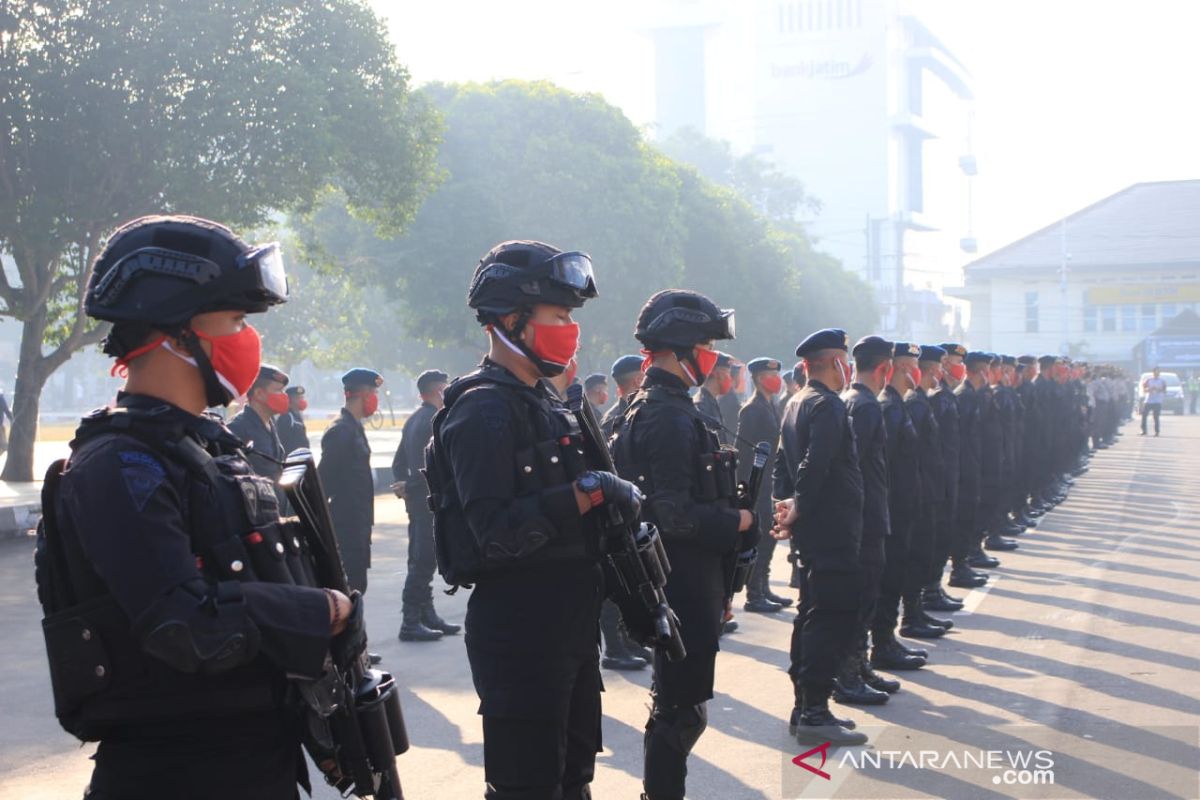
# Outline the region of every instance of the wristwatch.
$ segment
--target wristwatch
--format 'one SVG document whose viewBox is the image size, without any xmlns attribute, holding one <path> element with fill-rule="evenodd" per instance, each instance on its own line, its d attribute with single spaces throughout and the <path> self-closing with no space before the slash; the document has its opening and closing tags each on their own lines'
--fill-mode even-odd
<svg viewBox="0 0 1200 800">
<path fill-rule="evenodd" d="M 598 507 L 604 503 L 604 496 L 600 479 L 593 473 L 589 473 L 584 474 L 577 479 L 576 484 L 577 488 L 589 497 L 592 507 Z"/>
</svg>

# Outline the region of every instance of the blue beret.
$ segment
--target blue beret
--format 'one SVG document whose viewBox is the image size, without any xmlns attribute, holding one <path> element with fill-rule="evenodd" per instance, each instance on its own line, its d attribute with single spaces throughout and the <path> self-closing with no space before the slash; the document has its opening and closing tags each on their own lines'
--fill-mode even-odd
<svg viewBox="0 0 1200 800">
<path fill-rule="evenodd" d="M 849 340 L 843 329 L 830 328 L 820 330 L 811 334 L 796 347 L 796 356 L 802 357 L 815 352 L 831 349 L 849 350 Z"/>
<path fill-rule="evenodd" d="M 992 358 L 991 354 L 980 351 L 971 351 L 966 354 L 964 361 L 969 366 L 977 364 L 982 364 L 986 365 L 991 363 Z"/>
<path fill-rule="evenodd" d="M 344 388 L 348 389 L 365 386 L 370 387 L 377 387 L 383 384 L 383 376 L 376 371 L 366 368 L 359 367 L 351 369 L 342 375 L 341 380 Z"/>
<path fill-rule="evenodd" d="M 590 389 L 596 386 L 606 384 L 607 380 L 607 376 L 601 373 L 594 373 L 587 376 L 584 382 L 585 389 Z"/>
<path fill-rule="evenodd" d="M 761 372 L 773 370 L 781 370 L 782 366 L 780 361 L 766 357 L 759 357 L 751 360 L 747 364 L 747 370 L 751 375 L 755 375 Z"/>
<path fill-rule="evenodd" d="M 943 343 L 938 345 L 945 351 L 947 355 L 963 357 L 967 356 L 967 350 L 963 345 L 956 343 Z"/>
<path fill-rule="evenodd" d="M 447 373 L 439 370 L 428 370 L 421 373 L 417 378 L 416 385 L 419 393 L 425 393 L 429 387 L 438 383 L 444 383 L 448 381 L 449 377 Z"/>
<path fill-rule="evenodd" d="M 919 345 L 913 343 L 903 342 L 895 342 L 893 357 L 908 357 L 919 358 L 921 350 Z"/>
<path fill-rule="evenodd" d="M 298 385 L 296 386 L 290 386 L 284 391 L 290 396 L 297 396 L 301 397 L 305 396 L 306 392 L 305 387 Z"/>
<path fill-rule="evenodd" d="M 920 355 L 919 360 L 923 361 L 940 362 L 942 358 L 946 355 L 946 351 L 941 347 L 934 345 L 920 345 Z"/>
<path fill-rule="evenodd" d="M 1015 357 L 1010 355 L 1002 355 L 1001 358 L 1003 365 L 1010 366 L 1016 366 L 1017 361 Z"/>
<path fill-rule="evenodd" d="M 263 363 L 260 367 L 256 381 L 278 381 L 286 386 L 289 382 L 289 376 L 281 370 L 275 366 Z"/>
<path fill-rule="evenodd" d="M 617 359 L 613 364 L 611 370 L 611 374 L 614 379 L 618 379 L 623 376 L 641 371 L 643 360 L 642 356 L 634 355 L 624 355 Z"/>
<path fill-rule="evenodd" d="M 1058 357 L 1054 355 L 1043 355 L 1037 359 L 1039 364 L 1045 366 L 1053 365 L 1058 361 Z"/>
<path fill-rule="evenodd" d="M 879 336 L 871 335 L 862 338 L 853 346 L 852 355 L 857 359 L 868 357 L 892 358 L 893 343 Z"/>
<path fill-rule="evenodd" d="M 1031 366 L 1037 364 L 1037 358 L 1032 355 L 1022 355 L 1017 358 L 1017 363 L 1022 366 Z"/>
<path fill-rule="evenodd" d="M 714 367 L 731 367 L 733 360 L 732 356 L 723 352 L 718 352 L 718 357 Z"/>
</svg>

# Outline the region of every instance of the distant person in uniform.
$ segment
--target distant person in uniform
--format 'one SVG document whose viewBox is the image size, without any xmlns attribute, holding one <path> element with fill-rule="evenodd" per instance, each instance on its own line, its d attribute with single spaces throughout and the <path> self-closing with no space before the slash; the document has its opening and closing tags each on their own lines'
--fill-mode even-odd
<svg viewBox="0 0 1200 800">
<path fill-rule="evenodd" d="M 608 404 L 610 399 L 606 376 L 602 373 L 593 373 L 586 378 L 584 382 L 585 396 L 592 407 L 593 414 L 598 421 L 603 418 L 605 408 Z"/>
<path fill-rule="evenodd" d="M 1152 413 L 1154 418 L 1155 437 L 1160 435 L 1160 419 L 1162 406 L 1166 391 L 1166 381 L 1160 375 L 1160 367 L 1154 366 L 1152 375 L 1142 380 L 1142 388 L 1144 395 L 1142 406 L 1141 436 L 1147 434 L 1147 416 Z"/>
<path fill-rule="evenodd" d="M 298 449 L 310 449 L 310 445 L 303 413 L 307 408 L 306 391 L 303 386 L 289 386 L 285 389 L 288 400 L 288 410 L 276 419 L 276 430 L 286 455 Z"/>
<path fill-rule="evenodd" d="M 723 446 L 731 443 L 731 435 L 727 429 L 719 401 L 720 397 L 732 391 L 733 381 L 731 372 L 732 358 L 728 354 L 718 353 L 715 366 L 704 380 L 698 391 L 694 396 L 693 401 L 698 410 L 707 417 L 712 425 L 718 432 L 718 439 Z M 736 424 L 734 419 L 730 419 L 730 425 Z"/>
<path fill-rule="evenodd" d="M 289 381 L 288 375 L 274 366 L 263 364 L 260 368 L 256 379 L 246 396 L 247 402 L 238 413 L 228 424 L 229 429 L 242 441 L 247 460 L 255 472 L 277 484 L 282 471 L 282 462 L 285 454 L 276 431 L 275 417 L 287 409 L 288 402 L 284 389 Z M 276 490 L 282 501 L 282 491 Z"/>
<path fill-rule="evenodd" d="M 625 355 L 617 359 L 612 365 L 611 372 L 617 391 L 617 402 L 610 407 L 601 420 L 601 427 L 604 434 L 610 437 L 620 417 L 628 407 L 631 398 L 641 387 L 644 377 L 642 367 L 643 357 L 638 355 Z"/>
<path fill-rule="evenodd" d="M 354 368 L 342 375 L 345 403 L 338 417 L 325 432 L 322 438 L 319 474 L 329 499 L 330 511 L 350 587 L 365 593 L 367 586 L 367 572 L 370 566 L 371 534 L 374 518 L 374 485 L 370 462 L 371 450 L 361 421 L 374 414 L 378 407 L 378 391 L 384 380 L 380 373 L 366 368 Z"/>
<path fill-rule="evenodd" d="M 448 374 L 438 370 L 427 370 L 417 377 L 417 387 L 422 404 L 405 422 L 400 443 L 392 464 L 396 493 L 404 500 L 408 518 L 408 569 L 402 597 L 402 625 L 398 634 L 401 641 L 431 641 L 439 639 L 444 635 L 457 633 L 461 628 L 440 618 L 434 607 L 432 588 L 433 575 L 436 568 L 436 558 L 432 513 L 428 505 L 428 487 L 420 471 L 423 467 L 425 450 L 431 439 L 433 417 L 444 405 L 444 392 L 448 382 Z"/>
</svg>

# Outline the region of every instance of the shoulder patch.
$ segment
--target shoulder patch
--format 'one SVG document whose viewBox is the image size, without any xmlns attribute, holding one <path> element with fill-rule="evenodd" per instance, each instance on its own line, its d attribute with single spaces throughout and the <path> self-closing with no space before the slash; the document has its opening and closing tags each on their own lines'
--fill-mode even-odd
<svg viewBox="0 0 1200 800">
<path fill-rule="evenodd" d="M 146 453 L 137 451 L 122 451 L 117 454 L 122 464 L 121 471 L 123 481 L 131 499 L 139 512 L 143 511 L 149 499 L 165 480 L 166 476 L 164 468 L 154 457 Z"/>
</svg>

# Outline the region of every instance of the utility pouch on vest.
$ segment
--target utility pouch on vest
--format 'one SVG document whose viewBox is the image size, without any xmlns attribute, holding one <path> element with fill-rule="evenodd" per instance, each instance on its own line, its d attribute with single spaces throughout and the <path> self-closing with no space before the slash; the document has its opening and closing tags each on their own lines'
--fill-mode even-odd
<svg viewBox="0 0 1200 800">
<path fill-rule="evenodd" d="M 120 625 L 129 625 L 127 620 L 111 595 L 105 595 L 82 603 L 43 619 L 42 624 L 50 669 L 52 690 L 56 715 L 67 730 L 84 739 L 84 731 L 71 722 L 84 702 L 108 688 L 113 675 L 113 666 L 102 632 Z"/>
<path fill-rule="evenodd" d="M 250 559 L 258 579 L 273 583 L 290 584 L 295 582 L 287 563 L 287 549 L 281 540 L 278 525 L 272 524 L 243 535 L 241 539 Z"/>
</svg>

